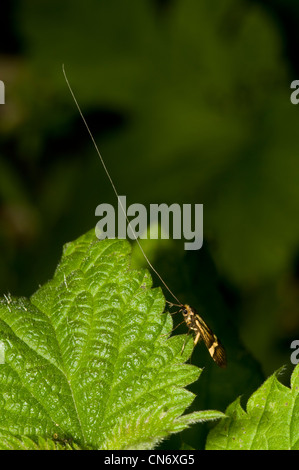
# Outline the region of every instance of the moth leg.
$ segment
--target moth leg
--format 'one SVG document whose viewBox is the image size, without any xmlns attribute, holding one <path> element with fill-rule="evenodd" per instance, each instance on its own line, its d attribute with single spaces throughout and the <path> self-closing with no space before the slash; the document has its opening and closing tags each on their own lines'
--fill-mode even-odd
<svg viewBox="0 0 299 470">
<path fill-rule="evenodd" d="M 200 341 L 201 337 L 201 333 L 198 331 L 196 334 L 195 338 L 194 339 L 194 346 Z"/>
<path fill-rule="evenodd" d="M 184 323 L 184 319 L 183 321 L 174 327 L 170 332 L 171 333 L 164 334 L 160 336 L 168 336 L 174 332 L 178 327 Z"/>
<path fill-rule="evenodd" d="M 185 348 L 186 342 L 187 344 L 188 335 L 190 334 L 190 330 L 189 330 L 186 335 L 186 338 L 184 342 L 182 347 L 181 354 L 182 355 Z"/>
<path fill-rule="evenodd" d="M 170 302 L 166 300 L 166 303 L 168 303 L 171 309 L 172 306 L 176 306 L 181 308 L 182 306 L 183 305 L 176 304 L 172 302 Z"/>
<path fill-rule="evenodd" d="M 172 316 L 179 312 L 181 310 L 178 310 L 174 312 L 167 312 Z"/>
</svg>

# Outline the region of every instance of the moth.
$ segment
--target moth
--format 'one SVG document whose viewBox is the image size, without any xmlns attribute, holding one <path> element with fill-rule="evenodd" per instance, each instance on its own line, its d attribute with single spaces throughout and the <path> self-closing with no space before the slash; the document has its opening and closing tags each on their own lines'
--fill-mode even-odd
<svg viewBox="0 0 299 470">
<path fill-rule="evenodd" d="M 209 352 L 209 353 L 218 366 L 223 368 L 227 365 L 225 349 L 218 338 L 195 310 L 187 304 L 181 306 L 180 312 L 181 311 L 185 322 L 190 331 L 194 331 L 194 347 L 200 340 L 204 340 L 203 341 Z"/>
<path fill-rule="evenodd" d="M 212 358 L 219 367 L 226 367 L 226 356 L 224 348 L 216 336 L 205 322 L 193 308 L 186 304 L 182 304 L 171 290 L 158 272 L 151 263 L 143 249 L 133 229 L 131 229 L 137 244 L 149 266 L 159 279 L 171 295 L 179 304 L 175 304 L 168 302 L 171 305 L 175 305 L 179 307 L 189 331 L 194 332 L 194 346 L 202 339 Z M 129 226 L 130 224 L 127 215 L 112 179 L 103 159 L 96 142 L 87 123 L 69 82 L 63 64 L 62 68 L 65 80 L 76 106 L 88 132 L 105 172 L 107 176 Z"/>
</svg>

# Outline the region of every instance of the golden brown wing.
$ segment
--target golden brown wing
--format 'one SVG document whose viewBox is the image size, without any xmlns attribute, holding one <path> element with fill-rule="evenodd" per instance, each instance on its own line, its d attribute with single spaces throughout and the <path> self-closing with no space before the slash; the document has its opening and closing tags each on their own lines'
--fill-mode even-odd
<svg viewBox="0 0 299 470">
<path fill-rule="evenodd" d="M 197 328 L 198 333 L 196 335 L 194 343 L 195 345 L 201 337 L 202 341 L 203 340 L 212 358 L 217 364 L 218 366 L 222 367 L 226 367 L 227 362 L 226 359 L 226 354 L 224 348 L 221 343 L 216 336 L 208 326 L 198 314 L 196 314 L 195 321 Z"/>
</svg>

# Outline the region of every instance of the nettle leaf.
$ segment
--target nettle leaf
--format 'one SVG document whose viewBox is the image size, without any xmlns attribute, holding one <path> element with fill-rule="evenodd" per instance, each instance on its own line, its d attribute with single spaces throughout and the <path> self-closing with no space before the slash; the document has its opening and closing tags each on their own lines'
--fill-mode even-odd
<svg viewBox="0 0 299 470">
<path fill-rule="evenodd" d="M 284 386 L 277 378 L 279 371 L 272 375 L 250 398 L 247 403 L 246 412 L 242 409 L 239 398 L 229 406 L 226 411 L 227 418 L 219 423 L 210 431 L 207 442 L 207 449 L 233 449 L 278 450 L 299 449 L 299 365 L 297 365 L 293 372 L 291 379 L 291 388 Z"/>
<path fill-rule="evenodd" d="M 35 441 L 26 436 L 19 438 L 15 436 L 11 433 L 7 431 L 0 431 L 1 450 L 81 450 L 75 443 L 67 440 L 60 440 L 54 435 L 52 439 L 47 438 L 45 439 L 39 436 L 37 437 Z"/>
<path fill-rule="evenodd" d="M 123 240 L 109 240 L 99 241 L 92 231 L 65 246 L 62 258 L 52 279 L 38 290 L 30 299 L 6 297 L 0 303 L 0 337 L 5 353 L 5 360 L 0 366 L 0 448 L 65 448 L 134 449 L 152 448 L 162 439 L 185 428 L 191 423 L 221 417 L 222 413 L 215 411 L 205 411 L 182 415 L 195 396 L 183 387 L 198 379 L 201 369 L 186 363 L 192 349 L 192 341 L 188 341 L 182 355 L 182 346 L 186 339 L 184 335 L 168 338 L 172 328 L 172 317 L 164 312 L 165 300 L 159 288 L 151 289 L 152 280 L 147 270 L 130 270 L 130 244 Z"/>
</svg>

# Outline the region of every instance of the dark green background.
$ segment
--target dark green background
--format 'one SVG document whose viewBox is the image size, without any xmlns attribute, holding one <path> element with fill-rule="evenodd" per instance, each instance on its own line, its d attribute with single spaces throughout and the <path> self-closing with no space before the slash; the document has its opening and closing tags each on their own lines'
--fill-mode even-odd
<svg viewBox="0 0 299 470">
<path fill-rule="evenodd" d="M 227 349 L 229 365 L 226 371 L 218 370 L 201 344 L 193 353 L 192 363 L 206 366 L 201 378 L 192 388 L 198 396 L 193 407 L 223 409 L 240 394 L 245 398 L 272 372 L 283 365 L 290 367 L 291 341 L 299 338 L 299 216 L 299 127 L 298 108 L 290 103 L 290 82 L 299 78 L 298 55 L 299 3 L 294 0 L 251 1 L 239 0 L 108 0 L 43 0 L 1 2 L 0 47 L 0 78 L 6 85 L 6 104 L 0 107 L 0 238 L 1 242 L 0 293 L 29 296 L 51 276 L 60 257 L 63 244 L 78 237 L 96 224 L 95 207 L 103 202 L 116 204 L 115 197 L 64 81 L 61 67 L 64 62 L 68 76 L 120 194 L 127 195 L 128 203 L 204 203 L 204 247 L 196 252 L 184 252 L 183 241 L 147 241 L 145 248 L 152 262 L 178 297 L 198 309 L 219 336 Z M 167 442 L 165 446 L 176 448 L 184 443 L 196 448 L 203 446 L 205 430 L 201 424 Z M 145 264 L 137 249 L 134 256 L 135 264 Z"/>
</svg>

